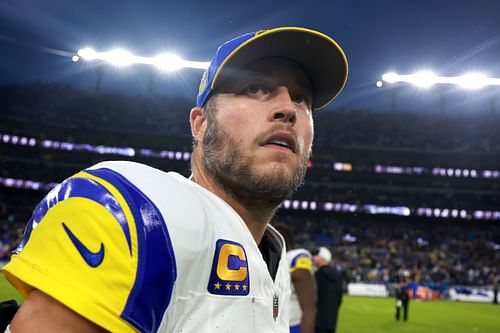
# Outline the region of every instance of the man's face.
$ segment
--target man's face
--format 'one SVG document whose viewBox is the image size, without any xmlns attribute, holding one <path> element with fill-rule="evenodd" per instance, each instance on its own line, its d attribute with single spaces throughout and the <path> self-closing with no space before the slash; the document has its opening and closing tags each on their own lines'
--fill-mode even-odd
<svg viewBox="0 0 500 333">
<path fill-rule="evenodd" d="M 313 260 L 312 260 L 315 266 L 319 268 L 320 267 L 324 266 L 328 263 L 327 262 L 325 259 L 318 255 L 314 255 L 316 256 L 313 256 Z"/>
<path fill-rule="evenodd" d="M 234 78 L 226 80 L 224 85 L 217 89 L 217 95 L 212 98 L 207 107 L 207 128 L 203 139 L 204 165 L 207 172 L 223 189 L 245 204 L 257 207 L 275 207 L 302 184 L 306 171 L 306 164 L 310 155 L 313 137 L 313 124 L 311 112 L 312 94 L 310 84 L 306 75 L 298 66 L 287 60 L 279 58 L 264 58 L 249 65 Z"/>
</svg>

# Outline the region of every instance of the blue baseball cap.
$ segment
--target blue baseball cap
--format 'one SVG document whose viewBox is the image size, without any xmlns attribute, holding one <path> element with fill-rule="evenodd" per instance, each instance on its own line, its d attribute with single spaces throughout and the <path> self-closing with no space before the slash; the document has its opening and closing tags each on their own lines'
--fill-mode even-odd
<svg viewBox="0 0 500 333">
<path fill-rule="evenodd" d="M 330 37 L 320 32 L 306 28 L 294 27 L 281 27 L 244 34 L 226 42 L 219 47 L 208 68 L 203 75 L 200 84 L 196 105 L 201 108 L 220 84 L 236 70 L 240 69 L 257 60 L 266 57 L 278 57 L 290 59 L 301 66 L 310 80 L 313 90 L 313 110 L 318 110 L 324 108 L 341 92 L 347 80 L 348 70 L 347 59 L 341 47 Z"/>
</svg>

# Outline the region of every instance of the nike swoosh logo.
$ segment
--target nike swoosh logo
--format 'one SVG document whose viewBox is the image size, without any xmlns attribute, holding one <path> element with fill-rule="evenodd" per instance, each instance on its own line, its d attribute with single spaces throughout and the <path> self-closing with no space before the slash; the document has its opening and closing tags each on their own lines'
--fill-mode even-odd
<svg viewBox="0 0 500 333">
<path fill-rule="evenodd" d="M 62 225 L 66 233 L 86 263 L 90 266 L 94 268 L 98 267 L 102 262 L 104 258 L 104 245 L 102 242 L 100 248 L 97 252 L 93 252 L 86 247 L 73 233 L 65 224 L 63 221 Z"/>
</svg>

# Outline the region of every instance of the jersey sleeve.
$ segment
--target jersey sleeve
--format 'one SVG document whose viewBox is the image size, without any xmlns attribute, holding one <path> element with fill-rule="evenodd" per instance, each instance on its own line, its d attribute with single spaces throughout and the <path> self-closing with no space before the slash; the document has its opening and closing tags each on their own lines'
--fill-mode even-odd
<svg viewBox="0 0 500 333">
<path fill-rule="evenodd" d="M 53 189 L 37 207 L 27 226 L 23 240 L 14 252 L 10 262 L 3 268 L 6 278 L 25 296 L 33 289 L 39 289 L 67 306 L 84 317 L 112 332 L 147 332 L 156 331 L 169 304 L 176 275 L 175 257 L 165 222 L 160 212 L 150 199 L 124 177 L 113 170 L 103 168 L 80 172 Z"/>
<path fill-rule="evenodd" d="M 293 258 L 290 263 L 290 272 L 292 273 L 296 271 L 296 270 L 303 269 L 308 271 L 313 272 L 313 268 L 311 256 L 304 252 L 305 253 L 300 253 Z"/>
</svg>

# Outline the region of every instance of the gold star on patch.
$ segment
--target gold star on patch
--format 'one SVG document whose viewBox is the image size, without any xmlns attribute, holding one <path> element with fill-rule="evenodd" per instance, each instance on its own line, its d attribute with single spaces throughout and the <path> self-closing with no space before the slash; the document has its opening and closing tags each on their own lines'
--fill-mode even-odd
<svg viewBox="0 0 500 333">
<path fill-rule="evenodd" d="M 239 284 L 235 284 L 234 287 L 236 291 L 238 291 L 240 287 L 240 285 Z"/>
<path fill-rule="evenodd" d="M 247 290 L 247 286 L 245 283 L 242 287 L 245 292 Z"/>
<path fill-rule="evenodd" d="M 231 288 L 231 284 L 229 283 L 228 282 L 225 286 L 227 291 L 229 291 Z"/>
<path fill-rule="evenodd" d="M 214 284 L 214 286 L 216 290 L 220 290 L 221 284 L 218 282 Z"/>
</svg>

